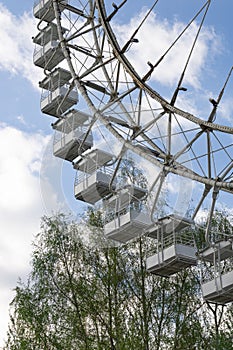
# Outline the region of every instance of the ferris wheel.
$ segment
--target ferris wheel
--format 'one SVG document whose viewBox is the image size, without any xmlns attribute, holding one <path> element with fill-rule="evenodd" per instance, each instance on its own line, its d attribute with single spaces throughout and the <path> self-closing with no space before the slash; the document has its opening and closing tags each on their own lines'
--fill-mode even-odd
<svg viewBox="0 0 233 350">
<path fill-rule="evenodd" d="M 74 194 L 76 199 L 91 204 L 100 203 L 105 209 L 106 217 L 104 228 L 107 238 L 124 243 L 143 234 L 155 240 L 157 249 L 154 255 L 148 258 L 147 267 L 149 272 L 168 276 L 196 263 L 197 259 L 195 241 L 187 235 L 186 228 L 192 226 L 204 203 L 208 203 L 209 210 L 205 236 L 208 250 L 202 251 L 201 257 L 211 265 L 223 251 L 223 259 L 219 258 L 218 265 L 224 260 L 232 256 L 232 235 L 212 240 L 211 224 L 219 193 L 233 193 L 233 144 L 232 140 L 233 128 L 230 122 L 222 123 L 218 118 L 218 110 L 231 78 L 231 66 L 222 80 L 214 83 L 220 88 L 216 96 L 200 96 L 198 110 L 189 104 L 196 81 L 193 72 L 195 60 L 198 56 L 211 1 L 193 2 L 185 22 L 174 25 L 173 30 L 165 35 L 162 43 L 156 35 L 156 21 L 162 5 L 160 1 L 144 1 L 142 6 L 131 0 L 125 0 L 110 4 L 102 0 L 37 0 L 34 5 L 34 15 L 38 20 L 38 33 L 33 39 L 35 45 L 34 64 L 44 69 L 45 77 L 39 84 L 42 90 L 41 101 L 41 112 L 54 117 L 54 155 L 70 162 L 76 172 Z M 214 296 L 208 294 L 213 285 L 205 289 L 206 297 L 218 302 L 232 300 L 231 283 L 225 296 L 222 285 L 216 289 Z M 158 215 L 158 206 L 162 206 L 163 216 Z M 217 241 L 227 241 L 228 245 L 217 245 Z M 124 23 L 131 12 L 133 18 Z M 168 198 L 161 204 L 163 196 Z"/>
</svg>

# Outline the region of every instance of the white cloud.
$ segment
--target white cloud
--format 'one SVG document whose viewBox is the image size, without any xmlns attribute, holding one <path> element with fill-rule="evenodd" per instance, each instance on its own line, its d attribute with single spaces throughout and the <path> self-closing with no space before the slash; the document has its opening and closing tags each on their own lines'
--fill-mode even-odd
<svg viewBox="0 0 233 350">
<path fill-rule="evenodd" d="M 0 124 L 0 194 L 0 230 L 1 234 L 0 249 L 0 308 L 1 312 L 0 329 L 0 349 L 1 347 L 1 340 L 6 336 L 9 304 L 13 297 L 12 289 L 16 287 L 18 277 L 25 279 L 29 271 L 31 251 L 31 245 L 35 235 L 40 231 L 40 219 L 44 214 L 49 215 L 60 210 L 68 212 L 72 212 L 62 182 L 64 161 L 53 156 L 52 151 L 53 142 L 51 136 L 44 136 L 39 133 L 30 134 L 19 130 L 5 124 Z"/>
<path fill-rule="evenodd" d="M 22 115 L 18 115 L 16 118 L 22 125 L 26 125 L 27 124 L 23 116 Z"/>
<path fill-rule="evenodd" d="M 0 251 L 0 308 L 1 312 L 0 329 L 0 339 L 4 338 L 6 330 L 8 315 L 8 305 L 13 296 L 12 290 L 16 285 L 18 277 L 25 277 L 29 269 L 29 262 L 31 250 L 31 243 L 35 234 L 39 231 L 40 221 L 40 217 L 44 214 L 44 210 L 41 198 L 40 179 L 40 175 L 39 171 L 43 152 L 49 138 L 38 133 L 32 134 L 26 133 L 1 123 L 0 128 L 0 157 L 1 161 L 0 166 L 0 230 L 1 234 Z M 53 205 L 55 208 L 56 198 L 56 194 L 53 193 L 53 188 L 49 187 L 48 197 L 53 198 Z"/>
<path fill-rule="evenodd" d="M 219 117 L 223 119 L 221 120 L 224 120 L 225 124 L 232 126 L 232 122 L 233 104 L 233 100 L 232 96 L 226 96 L 228 97 L 224 98 L 222 102 L 218 108 L 217 117 L 216 123 L 217 122 Z"/>
<path fill-rule="evenodd" d="M 40 186 L 41 196 L 43 203 L 44 210 L 46 214 L 50 214 L 51 212 L 60 211 L 75 215 L 69 202 L 69 199 L 65 190 L 63 181 L 65 176 L 70 174 L 65 173 L 65 164 L 67 162 L 62 159 L 53 156 L 53 139 L 51 136 L 43 152 L 43 157 L 41 158 L 40 175 Z M 72 165 L 68 164 L 69 170 L 71 170 L 72 178 L 69 182 L 69 188 L 73 188 L 74 177 L 75 175 L 75 171 L 72 172 Z M 67 183 L 68 175 L 65 180 Z"/>
<path fill-rule="evenodd" d="M 139 41 L 138 43 L 134 43 L 128 53 L 128 57 L 133 66 L 139 74 L 144 75 L 149 69 L 148 60 L 154 65 L 172 44 L 183 30 L 187 24 L 179 22 L 176 19 L 172 22 L 165 19 L 161 21 L 157 18 L 155 13 L 152 13 L 144 23 L 136 36 Z M 177 84 L 182 70 L 183 70 L 196 34 L 198 30 L 198 25 L 194 22 L 181 38 L 174 46 L 158 66 L 151 77 L 150 82 L 156 81 L 166 85 Z M 219 38 L 212 27 L 204 27 L 202 30 L 187 72 L 186 79 L 186 83 L 196 88 L 200 88 L 203 70 L 208 62 L 210 62 L 210 57 L 223 49 Z M 131 18 L 129 23 L 122 25 L 115 24 L 114 27 L 119 42 L 123 44 L 130 38 L 130 36 L 141 22 L 146 13 L 145 8 L 137 17 Z"/>
<path fill-rule="evenodd" d="M 27 79 L 36 87 L 38 86 L 38 82 L 42 74 L 38 68 L 33 65 L 33 48 L 32 37 L 36 31 L 36 22 L 33 17 L 26 13 L 19 17 L 14 16 L 9 10 L 0 3 L 0 38 L 1 36 L 0 45 L 0 70 L 5 70 L 14 75 L 19 75 Z"/>
</svg>

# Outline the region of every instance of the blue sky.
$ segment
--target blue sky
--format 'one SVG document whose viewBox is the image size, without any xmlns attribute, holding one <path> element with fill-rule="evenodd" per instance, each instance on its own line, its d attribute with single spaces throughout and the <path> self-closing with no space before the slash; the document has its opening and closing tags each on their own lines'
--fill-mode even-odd
<svg viewBox="0 0 233 350">
<path fill-rule="evenodd" d="M 51 141 L 52 131 L 50 125 L 53 119 L 41 114 L 39 106 L 40 102 L 40 92 L 37 86 L 42 77 L 42 72 L 34 67 L 32 63 L 33 45 L 31 39 L 37 32 L 35 21 L 32 16 L 33 0 L 18 1 L 12 0 L 0 1 L 0 81 L 1 101 L 0 124 L 0 156 L 1 160 L 0 169 L 0 230 L 1 234 L 0 251 L 0 346 L 6 331 L 8 316 L 8 305 L 13 296 L 12 290 L 15 286 L 19 277 L 26 278 L 29 268 L 31 245 L 34 235 L 39 231 L 40 217 L 44 214 L 55 212 L 62 207 L 74 212 L 81 211 L 83 207 L 81 203 L 77 203 L 73 197 L 73 186 L 74 172 L 64 163 L 52 157 L 51 152 Z M 205 83 L 207 90 L 217 94 L 221 88 L 228 71 L 233 63 L 232 57 L 233 41 L 233 26 L 231 17 L 233 9 L 233 0 L 212 0 L 212 4 L 207 21 L 209 32 L 214 31 L 218 42 L 215 48 L 211 38 L 204 43 L 206 49 L 209 53 L 203 58 L 208 70 L 197 69 L 197 79 L 201 84 Z M 190 16 L 193 4 L 204 4 L 201 0 L 190 0 L 187 7 L 187 0 L 161 0 L 157 18 L 162 22 L 168 15 L 169 21 L 186 21 Z M 153 1 L 134 1 L 130 1 L 126 12 L 122 14 L 120 25 L 129 20 L 129 14 L 135 16 L 140 9 L 141 4 L 150 5 Z M 227 112 L 230 125 L 233 108 L 231 90 L 228 94 L 228 102 L 222 110 Z M 208 66 L 208 59 L 212 63 L 213 67 Z M 51 180 L 56 172 L 56 180 Z"/>
</svg>

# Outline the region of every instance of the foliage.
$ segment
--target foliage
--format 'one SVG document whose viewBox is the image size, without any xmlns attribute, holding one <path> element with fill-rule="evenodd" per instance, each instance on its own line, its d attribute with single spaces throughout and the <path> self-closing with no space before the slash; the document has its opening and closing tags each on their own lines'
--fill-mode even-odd
<svg viewBox="0 0 233 350">
<path fill-rule="evenodd" d="M 15 297 L 11 305 L 11 318 L 5 350 L 59 349 L 100 350 L 124 350 L 201 349 L 231 349 L 231 332 L 233 320 L 232 309 L 221 308 L 217 306 L 214 312 L 201 300 L 198 275 L 195 268 L 185 270 L 168 279 L 147 274 L 145 264 L 146 257 L 151 243 L 143 237 L 129 244 L 118 247 L 111 247 L 99 244 L 96 248 L 85 243 L 83 239 L 88 223 L 77 225 L 61 214 L 51 218 L 47 217 L 42 218 L 41 232 L 34 243 L 31 274 L 26 284 L 20 283 L 15 290 Z M 96 243 L 99 234 L 101 242 L 101 212 L 89 211 L 89 223 L 98 223 L 99 229 L 94 231 Z"/>
<path fill-rule="evenodd" d="M 122 179 L 123 184 L 125 181 L 129 184 L 133 184 L 137 186 L 142 188 L 147 189 L 148 185 L 148 181 L 142 170 L 136 165 L 134 160 L 132 158 L 128 157 L 129 158 L 123 158 L 121 162 L 120 169 L 120 176 Z"/>
</svg>

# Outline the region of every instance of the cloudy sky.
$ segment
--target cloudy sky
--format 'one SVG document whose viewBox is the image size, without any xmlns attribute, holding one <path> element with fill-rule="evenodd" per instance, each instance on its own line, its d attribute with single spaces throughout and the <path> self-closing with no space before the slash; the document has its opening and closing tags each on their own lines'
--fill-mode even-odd
<svg viewBox="0 0 233 350">
<path fill-rule="evenodd" d="M 7 327 L 9 303 L 13 296 L 13 290 L 19 277 L 25 279 L 30 268 L 29 264 L 32 239 L 39 230 L 41 216 L 62 209 L 76 211 L 76 204 L 72 194 L 73 186 L 73 174 L 66 169 L 66 165 L 51 156 L 51 142 L 52 132 L 50 127 L 51 119 L 41 114 L 39 106 L 40 94 L 38 87 L 38 82 L 42 77 L 42 72 L 33 66 L 32 61 L 33 46 L 31 38 L 37 33 L 35 21 L 32 16 L 33 0 L 16 1 L 12 0 L 0 1 L 0 89 L 1 93 L 0 132 L 0 287 L 0 347 L 5 335 Z M 230 18 L 233 8 L 232 0 L 214 0 L 198 57 L 193 68 L 191 78 L 195 89 L 200 90 L 202 82 L 212 77 L 214 81 L 223 81 L 229 69 L 233 63 L 232 54 L 233 41 L 232 36 L 232 23 Z M 176 28 L 174 22 L 176 17 L 176 22 L 187 20 L 184 4 L 188 0 L 170 0 L 169 8 L 161 7 L 158 19 L 155 26 L 152 18 L 147 24 L 151 42 L 147 49 L 153 47 L 153 40 L 161 40 L 161 44 Z M 179 62 L 182 52 L 171 62 L 171 72 L 164 72 L 163 80 L 168 84 L 173 78 L 173 69 Z M 222 108 L 222 114 L 229 118 L 233 109 L 232 96 L 229 96 Z M 117 26 L 119 33 L 126 30 L 125 22 L 129 22 L 127 11 L 122 18 L 121 27 Z M 179 15 L 173 17 L 173 22 L 166 21 L 166 13 Z M 195 110 L 191 100 L 186 100 L 186 107 Z M 140 1 L 131 11 L 132 15 L 136 15 Z M 215 87 L 210 83 L 207 88 L 215 93 Z M 218 70 L 212 69 L 207 65 L 211 61 Z M 140 57 L 136 63 L 140 71 Z M 203 71 L 203 66 L 209 68 Z"/>
<path fill-rule="evenodd" d="M 1 86 L 0 139 L 0 228 L 1 235 L 0 249 L 0 346 L 6 331 L 9 303 L 13 296 L 12 290 L 15 286 L 19 277 L 25 278 L 29 269 L 30 254 L 33 237 L 39 230 L 41 215 L 49 213 L 52 208 L 56 211 L 60 202 L 58 193 L 45 176 L 41 176 L 41 165 L 44 161 L 43 170 L 47 166 L 45 153 L 51 146 L 51 136 L 50 121 L 40 113 L 39 105 L 40 97 L 38 82 L 41 78 L 41 72 L 33 66 L 32 61 L 33 46 L 31 38 L 36 32 L 35 24 L 32 13 L 33 0 L 19 1 L 8 1 L 0 2 L 0 82 Z M 61 170 L 58 160 L 52 163 L 53 159 L 48 161 L 52 165 L 47 173 Z"/>
</svg>

